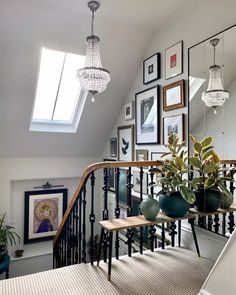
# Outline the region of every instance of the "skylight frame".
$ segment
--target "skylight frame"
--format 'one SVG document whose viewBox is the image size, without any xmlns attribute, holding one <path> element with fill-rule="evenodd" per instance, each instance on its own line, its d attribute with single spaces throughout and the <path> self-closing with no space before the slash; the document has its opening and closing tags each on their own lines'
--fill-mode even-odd
<svg viewBox="0 0 236 295">
<path fill-rule="evenodd" d="M 50 51 L 54 51 L 53 50 L 43 47 L 41 49 L 41 55 L 40 61 L 38 67 L 38 71 L 36 83 L 35 93 L 35 97 L 31 115 L 30 127 L 29 129 L 30 131 L 45 132 L 55 132 L 72 133 L 76 133 L 78 126 L 82 113 L 87 96 L 88 93 L 79 87 L 78 92 L 76 96 L 75 103 L 71 115 L 72 118 L 71 121 L 63 120 L 53 120 L 53 116 L 55 115 L 55 109 L 59 95 L 63 73 L 65 62 L 64 64 L 67 54 L 72 55 L 71 53 L 65 52 L 61 52 L 65 54 L 63 63 L 60 74 L 60 78 L 58 84 L 53 108 L 50 121 L 49 119 L 38 119 L 34 118 L 34 112 L 36 103 L 37 93 L 37 89 L 39 81 L 40 73 L 40 69 L 42 58 L 43 50 L 45 49 Z M 80 56 L 81 58 L 85 60 L 85 56 Z M 55 51 L 55 52 L 59 52 L 61 51 Z M 75 75 L 76 77 L 76 72 Z"/>
</svg>

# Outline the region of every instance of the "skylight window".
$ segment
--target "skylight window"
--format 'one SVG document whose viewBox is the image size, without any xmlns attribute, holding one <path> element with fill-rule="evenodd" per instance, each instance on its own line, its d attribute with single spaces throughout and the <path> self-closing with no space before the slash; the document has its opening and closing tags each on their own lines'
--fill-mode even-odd
<svg viewBox="0 0 236 295">
<path fill-rule="evenodd" d="M 85 56 L 83 56 L 42 48 L 41 60 L 40 65 L 35 102 L 30 127 L 30 131 L 59 132 L 76 132 L 86 98 L 86 93 L 81 90 L 78 80 L 76 78 L 76 71 L 84 66 Z"/>
</svg>

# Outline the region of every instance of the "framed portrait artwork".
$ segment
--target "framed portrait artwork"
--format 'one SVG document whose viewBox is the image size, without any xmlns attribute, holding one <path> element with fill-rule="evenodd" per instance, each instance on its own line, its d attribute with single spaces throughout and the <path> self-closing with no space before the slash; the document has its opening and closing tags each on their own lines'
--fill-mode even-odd
<svg viewBox="0 0 236 295">
<path fill-rule="evenodd" d="M 48 190 L 28 191 L 25 192 L 25 203 L 24 226 L 24 244 L 42 241 L 49 240 L 53 238 L 56 233 L 58 228 L 66 209 L 67 205 L 67 189 L 52 189 Z"/>
<path fill-rule="evenodd" d="M 117 157 L 117 138 L 110 138 L 110 156 L 113 157 Z"/>
<path fill-rule="evenodd" d="M 134 104 L 135 103 L 131 102 L 125 105 L 125 120 L 129 120 L 133 119 L 134 115 Z"/>
<path fill-rule="evenodd" d="M 165 50 L 165 71 L 166 79 L 170 79 L 170 78 L 174 77 L 183 73 L 183 41 L 181 41 Z"/>
<path fill-rule="evenodd" d="M 134 159 L 134 125 L 128 125 L 126 126 L 122 126 L 117 128 L 118 140 L 118 160 L 123 161 L 133 161 Z"/>
<path fill-rule="evenodd" d="M 104 168 L 107 169 L 108 183 L 109 190 L 114 192 L 115 190 L 115 168 Z M 114 161 L 113 162 L 117 160 L 111 159 L 103 159 L 104 162 Z"/>
<path fill-rule="evenodd" d="M 184 80 L 181 80 L 163 87 L 163 110 L 165 111 L 169 111 L 175 109 L 184 107 L 185 103 L 185 97 Z"/>
<path fill-rule="evenodd" d="M 143 84 L 147 84 L 154 81 L 158 79 L 160 79 L 160 53 L 156 53 L 143 61 Z"/>
<path fill-rule="evenodd" d="M 140 193 L 141 182 L 140 179 L 140 172 L 138 171 L 133 171 L 133 190 L 136 192 Z M 148 173 L 143 173 L 142 189 L 142 193 L 144 194 L 148 194 Z"/>
<path fill-rule="evenodd" d="M 182 143 L 184 140 L 184 114 L 179 114 L 181 115 L 170 116 L 172 117 L 167 117 L 163 118 L 163 144 L 166 145 L 168 144 L 168 138 L 171 134 L 175 133 L 178 134 L 179 138 L 179 143 Z"/>
<path fill-rule="evenodd" d="M 156 86 L 143 91 L 136 94 L 135 99 L 135 108 L 136 144 L 160 144 L 160 117 L 159 112 L 160 114 L 159 103 L 159 85 Z"/>
</svg>

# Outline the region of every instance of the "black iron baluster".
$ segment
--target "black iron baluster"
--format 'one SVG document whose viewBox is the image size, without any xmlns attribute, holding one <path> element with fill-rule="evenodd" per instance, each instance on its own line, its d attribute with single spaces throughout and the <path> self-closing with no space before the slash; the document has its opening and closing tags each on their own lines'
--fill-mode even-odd
<svg viewBox="0 0 236 295">
<path fill-rule="evenodd" d="M 72 250 L 71 248 L 72 256 L 72 265 L 76 264 L 75 263 L 75 224 L 76 220 L 75 213 L 75 203 L 72 210 L 72 220 L 71 224 L 72 228 Z"/>
<path fill-rule="evenodd" d="M 211 231 L 212 231 L 213 220 L 211 215 L 208 215 L 208 230 Z"/>
<path fill-rule="evenodd" d="M 119 189 L 120 173 L 119 168 L 116 168 L 115 173 L 116 178 L 115 179 L 116 196 L 116 202 L 115 215 L 118 220 L 120 218 L 120 214 L 119 199 Z M 116 255 L 116 259 L 119 259 L 119 233 L 120 232 L 116 231 L 116 239 L 115 243 Z"/>
<path fill-rule="evenodd" d="M 162 249 L 165 249 L 165 225 L 166 224 L 162 223 L 162 229 L 161 233 L 162 241 Z"/>
<path fill-rule="evenodd" d="M 234 181 L 230 182 L 230 191 L 233 195 L 234 193 L 235 187 L 234 186 L 234 182 L 232 182 Z M 234 172 L 232 169 L 230 172 L 230 176 L 233 180 L 234 178 Z M 233 166 L 231 163 L 230 167 L 233 168 Z"/>
<path fill-rule="evenodd" d="M 202 228 L 204 228 L 205 223 L 204 216 L 198 215 L 198 226 Z"/>
<path fill-rule="evenodd" d="M 78 209 L 79 213 L 79 225 L 78 223 L 79 229 L 79 235 L 78 233 L 79 241 L 78 247 L 79 257 L 79 263 L 83 262 L 82 261 L 82 189 L 81 192 L 79 194 L 79 205 L 78 203 L 79 207 Z"/>
<path fill-rule="evenodd" d="M 154 245 L 155 235 L 156 230 L 155 225 L 151 225 L 150 227 L 149 234 L 150 232 L 150 236 L 149 238 L 151 242 L 151 250 L 153 253 L 154 249 Z M 150 193 L 153 199 L 154 195 L 154 184 L 155 186 L 154 177 L 154 173 L 152 172 L 150 172 L 150 184 L 149 182 L 150 189 Z M 154 166 L 151 166 L 151 170 L 153 167 Z"/>
<path fill-rule="evenodd" d="M 103 178 L 104 180 L 104 184 L 102 187 L 102 188 L 104 192 L 104 201 L 103 216 L 103 220 L 108 220 L 109 216 L 108 207 L 108 187 L 109 189 L 108 180 L 108 170 L 106 167 L 104 170 L 104 174 Z M 107 231 L 105 231 L 103 237 L 103 254 L 104 262 L 107 262 L 107 252 L 109 239 Z"/>
<path fill-rule="evenodd" d="M 78 213 L 78 198 L 75 203 L 75 220 L 74 218 L 75 226 L 75 264 L 79 263 L 78 262 L 78 224 L 79 220 Z"/>
<path fill-rule="evenodd" d="M 224 235 L 225 237 L 226 231 L 226 213 L 223 213 L 222 216 L 222 235 Z"/>
<path fill-rule="evenodd" d="M 87 204 L 86 199 L 86 185 L 84 185 L 83 190 L 82 199 L 83 213 L 82 232 L 82 262 L 85 263 L 86 263 L 86 202 Z"/>
<path fill-rule="evenodd" d="M 228 229 L 231 235 L 232 231 L 233 232 L 235 224 L 234 221 L 234 213 L 233 212 L 229 212 L 229 216 L 228 218 L 229 220 L 228 225 L 229 225 Z"/>
<path fill-rule="evenodd" d="M 90 177 L 91 183 L 91 211 L 90 215 L 89 220 L 91 224 L 91 228 L 90 249 L 90 253 L 91 265 L 93 265 L 94 257 L 94 225 L 95 221 L 94 206 L 94 193 L 95 181 L 95 177 L 94 172 L 92 172 Z"/>
<path fill-rule="evenodd" d="M 71 232 L 71 212 L 70 214 L 67 221 L 68 223 L 67 239 L 67 265 L 71 265 L 71 241 L 72 243 L 71 237 L 72 239 Z"/>
<path fill-rule="evenodd" d="M 127 182 L 126 186 L 127 188 L 127 217 L 132 216 L 132 208 L 131 191 L 133 186 L 131 182 L 132 176 L 131 171 L 131 167 L 129 167 L 127 175 Z M 127 233 L 126 235 L 127 239 L 128 251 L 128 256 L 131 256 L 132 254 L 132 243 L 134 243 L 133 239 L 133 230 L 131 229 L 127 229 Z"/>
<path fill-rule="evenodd" d="M 170 231 L 169 235 L 171 236 L 171 244 L 173 248 L 175 245 L 175 235 L 177 234 L 176 230 L 175 230 L 177 226 L 176 227 L 175 221 L 171 221 L 170 227 Z"/>
<path fill-rule="evenodd" d="M 214 220 L 215 224 L 213 226 L 215 230 L 215 233 L 219 233 L 219 229 L 220 225 L 219 220 L 219 215 L 217 214 L 215 214 Z"/>
<path fill-rule="evenodd" d="M 143 167 L 140 167 L 140 202 L 142 202 L 143 198 L 143 173 L 144 173 L 143 171 Z M 140 253 L 143 254 L 143 227 L 140 227 Z M 140 207 L 139 209 L 139 214 L 141 214 Z"/>
</svg>

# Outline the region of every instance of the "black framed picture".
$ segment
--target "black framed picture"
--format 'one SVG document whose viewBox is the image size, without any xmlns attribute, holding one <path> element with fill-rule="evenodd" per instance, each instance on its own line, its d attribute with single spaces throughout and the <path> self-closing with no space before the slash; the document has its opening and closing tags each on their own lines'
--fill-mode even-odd
<svg viewBox="0 0 236 295">
<path fill-rule="evenodd" d="M 164 145 L 168 145 L 168 137 L 173 134 L 175 133 L 176 134 L 179 136 L 179 144 L 181 144 L 184 140 L 184 134 L 185 130 L 184 121 L 184 114 L 179 114 L 181 115 L 176 115 L 168 117 L 163 118 L 163 143 Z"/>
<path fill-rule="evenodd" d="M 135 98 L 135 110 L 136 143 L 137 145 L 142 144 L 160 144 L 160 118 L 159 85 L 148 89 L 138 93 L 136 93 Z"/>
<path fill-rule="evenodd" d="M 143 61 L 143 84 L 147 84 L 154 81 L 158 79 L 160 79 L 161 75 L 160 74 L 160 53 L 156 53 Z"/>
<path fill-rule="evenodd" d="M 24 244 L 42 241 L 49 240 L 53 238 L 56 233 L 64 214 L 67 207 L 67 189 L 51 189 L 49 190 L 27 191 L 25 193 L 25 201 L 24 224 Z"/>
<path fill-rule="evenodd" d="M 110 138 L 110 156 L 113 157 L 117 157 L 117 138 Z"/>
<path fill-rule="evenodd" d="M 123 161 L 133 161 L 134 159 L 134 125 L 125 125 L 127 126 L 122 126 L 117 128 L 118 140 L 118 160 Z"/>
<path fill-rule="evenodd" d="M 183 41 L 181 41 L 166 49 L 165 54 L 165 71 L 166 79 L 170 79 L 170 78 L 174 77 L 183 73 Z"/>
<path fill-rule="evenodd" d="M 108 183 L 109 190 L 113 192 L 115 191 L 115 168 L 104 168 L 107 169 Z M 111 159 L 103 159 L 104 162 L 116 161 L 117 160 Z"/>
</svg>

